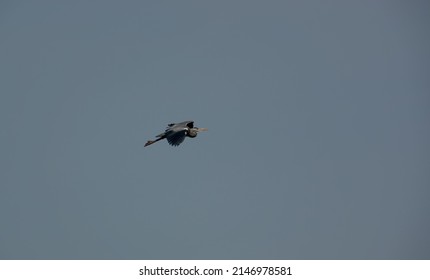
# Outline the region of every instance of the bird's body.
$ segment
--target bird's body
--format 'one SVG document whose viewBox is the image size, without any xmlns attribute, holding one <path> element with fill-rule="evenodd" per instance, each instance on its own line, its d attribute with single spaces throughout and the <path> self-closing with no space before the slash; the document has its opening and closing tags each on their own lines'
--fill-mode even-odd
<svg viewBox="0 0 430 280">
<path fill-rule="evenodd" d="M 145 147 L 159 141 L 163 139 L 167 139 L 168 143 L 173 146 L 177 146 L 181 144 L 187 136 L 188 137 L 193 138 L 197 136 L 198 132 L 205 131 L 208 129 L 204 128 L 200 128 L 194 127 L 194 121 L 183 121 L 185 122 L 167 124 L 169 125 L 164 132 L 156 136 L 158 138 L 155 140 L 149 140 L 145 145 Z"/>
</svg>

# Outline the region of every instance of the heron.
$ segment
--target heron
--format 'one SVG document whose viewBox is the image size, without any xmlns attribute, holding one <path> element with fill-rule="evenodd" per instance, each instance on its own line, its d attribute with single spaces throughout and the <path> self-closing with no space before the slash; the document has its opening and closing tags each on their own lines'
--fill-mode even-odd
<svg viewBox="0 0 430 280">
<path fill-rule="evenodd" d="M 194 127 L 194 121 L 186 121 L 178 123 L 173 123 L 169 124 L 164 132 L 156 136 L 158 138 L 154 140 L 150 140 L 146 142 L 145 147 L 167 138 L 168 143 L 173 146 L 178 146 L 184 141 L 185 137 L 195 138 L 199 132 L 207 131 L 207 128 L 202 128 Z"/>
</svg>

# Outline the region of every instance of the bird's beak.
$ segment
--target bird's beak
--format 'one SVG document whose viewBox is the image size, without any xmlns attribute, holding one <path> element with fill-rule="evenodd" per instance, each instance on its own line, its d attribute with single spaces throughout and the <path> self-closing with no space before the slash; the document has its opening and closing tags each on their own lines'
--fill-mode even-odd
<svg viewBox="0 0 430 280">
<path fill-rule="evenodd" d="M 209 130 L 206 128 L 199 128 L 198 130 L 200 131 L 198 132 L 207 131 Z"/>
</svg>

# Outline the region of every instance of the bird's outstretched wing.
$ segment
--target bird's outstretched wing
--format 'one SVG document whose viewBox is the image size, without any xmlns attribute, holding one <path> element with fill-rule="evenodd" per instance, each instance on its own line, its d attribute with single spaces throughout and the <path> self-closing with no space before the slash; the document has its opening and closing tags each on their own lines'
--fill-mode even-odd
<svg viewBox="0 0 430 280">
<path fill-rule="evenodd" d="M 171 123 L 167 125 L 166 131 L 170 130 L 171 129 L 176 127 L 180 127 L 185 128 L 183 127 L 193 128 L 194 126 L 194 121 L 183 121 L 185 122 L 175 123 Z"/>
<path fill-rule="evenodd" d="M 188 129 L 182 129 L 180 130 L 176 130 L 178 131 L 171 130 L 167 132 L 166 133 L 166 137 L 169 144 L 173 146 L 177 146 L 181 144 L 184 140 L 186 136 L 187 130 Z"/>
</svg>

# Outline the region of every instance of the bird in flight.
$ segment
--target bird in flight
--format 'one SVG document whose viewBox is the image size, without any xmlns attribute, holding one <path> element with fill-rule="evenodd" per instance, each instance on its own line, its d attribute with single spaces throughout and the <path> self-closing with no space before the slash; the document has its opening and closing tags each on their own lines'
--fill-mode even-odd
<svg viewBox="0 0 430 280">
<path fill-rule="evenodd" d="M 145 147 L 155 143 L 163 139 L 167 139 L 168 143 L 173 146 L 178 146 L 184 141 L 185 137 L 195 138 L 199 132 L 208 130 L 206 128 L 202 128 L 194 127 L 194 121 L 183 121 L 185 122 L 167 124 L 169 125 L 164 132 L 156 136 L 158 138 L 154 140 L 150 140 L 146 142 Z"/>
</svg>

